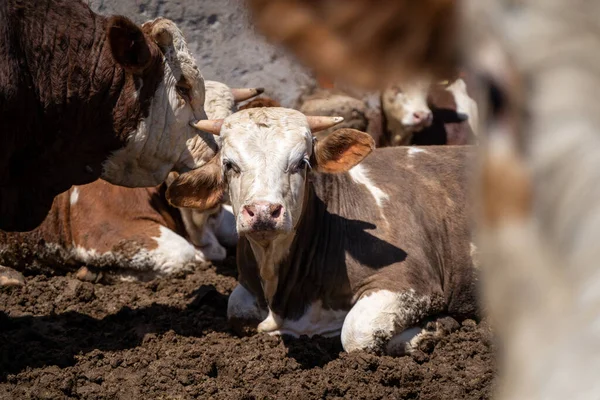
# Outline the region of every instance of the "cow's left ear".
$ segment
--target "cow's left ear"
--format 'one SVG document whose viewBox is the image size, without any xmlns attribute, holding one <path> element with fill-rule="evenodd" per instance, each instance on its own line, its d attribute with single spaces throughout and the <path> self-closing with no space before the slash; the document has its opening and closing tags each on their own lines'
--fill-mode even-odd
<svg viewBox="0 0 600 400">
<path fill-rule="evenodd" d="M 203 211 L 213 208 L 222 202 L 225 193 L 226 185 L 222 178 L 222 171 L 218 163 L 218 157 L 216 157 L 207 164 L 200 168 L 178 175 L 170 184 L 166 192 L 166 198 L 173 207 L 192 208 Z"/>
<path fill-rule="evenodd" d="M 337 130 L 321 140 L 317 141 L 314 151 L 312 163 L 318 172 L 333 173 L 338 173 L 347 171 L 362 161 L 368 155 L 372 152 L 375 147 L 375 143 L 372 137 L 368 134 L 354 129 L 346 128 Z"/>
<path fill-rule="evenodd" d="M 114 16 L 109 19 L 107 31 L 107 35 L 108 41 L 113 58 L 119 64 L 128 72 L 136 74 L 140 74 L 150 63 L 152 56 L 150 48 L 145 36 L 140 27 L 127 18 L 122 16 Z"/>
</svg>

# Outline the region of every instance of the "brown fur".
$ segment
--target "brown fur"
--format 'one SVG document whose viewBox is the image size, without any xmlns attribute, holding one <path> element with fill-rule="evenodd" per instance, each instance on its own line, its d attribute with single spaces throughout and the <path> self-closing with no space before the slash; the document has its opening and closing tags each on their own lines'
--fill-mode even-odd
<svg viewBox="0 0 600 400">
<path fill-rule="evenodd" d="M 366 156 L 372 152 L 375 147 L 374 139 L 368 134 L 354 129 L 343 128 L 338 130 L 321 140 L 317 141 L 313 157 L 314 161 L 313 163 L 320 172 L 334 173 L 347 171 L 354 166 L 362 161 Z"/>
<path fill-rule="evenodd" d="M 130 262 L 133 256 L 141 249 L 152 250 L 157 247 L 157 242 L 151 238 L 160 236 L 159 226 L 164 226 L 183 236 L 185 231 L 179 212 L 168 204 L 164 196 L 165 185 L 152 188 L 128 188 L 116 186 L 100 179 L 90 184 L 73 187 L 55 198 L 50 212 L 42 224 L 32 231 L 20 233 L 0 231 L 0 264 L 28 272 L 42 272 L 53 274 L 60 272 L 73 271 L 83 264 L 89 267 L 132 270 L 136 268 L 152 270 L 153 264 L 132 266 Z M 104 259 L 97 257 L 84 264 L 82 258 L 73 253 L 77 246 L 87 251 L 94 250 L 100 255 L 108 252 L 111 256 Z M 70 200 L 74 190 L 78 191 L 79 200 L 72 206 Z"/>
<path fill-rule="evenodd" d="M 242 105 L 238 107 L 238 110 L 242 110 L 251 108 L 270 107 L 281 107 L 281 104 L 277 100 L 267 97 L 259 97 L 253 99 Z"/>
<path fill-rule="evenodd" d="M 43 220 L 51 206 L 54 196 L 66 190 L 73 184 L 83 184 L 96 180 L 102 172 L 101 165 L 111 153 L 125 145 L 128 135 L 147 114 L 153 94 L 162 77 L 162 58 L 159 48 L 132 23 L 123 17 L 106 18 L 95 14 L 82 1 L 48 0 L 32 2 L 5 0 L 0 5 L 0 130 L 2 134 L 0 145 L 0 230 L 26 230 L 34 228 Z M 138 79 L 114 61 L 113 54 L 132 71 L 136 71 Z M 136 101 L 133 94 L 143 81 L 143 87 Z M 109 27 L 116 28 L 112 31 L 110 44 L 106 41 Z M 141 52 L 136 57 L 132 56 L 131 46 Z"/>
<path fill-rule="evenodd" d="M 374 204 L 373 196 L 364 185 L 356 183 L 348 173 L 334 174 L 311 173 L 305 208 L 289 253 L 276 269 L 279 277 L 277 290 L 270 305 L 271 309 L 281 317 L 295 319 L 301 316 L 308 305 L 317 300 L 322 300 L 324 308 L 349 309 L 355 300 L 372 292 L 383 289 L 399 292 L 414 289 L 417 295 L 428 296 L 432 301 L 429 309 L 414 311 L 427 315 L 447 312 L 457 316 L 473 316 L 476 312 L 476 274 L 470 254 L 469 206 L 466 187 L 468 180 L 465 175 L 471 152 L 468 147 L 457 146 L 449 147 L 429 147 L 426 152 L 411 157 L 405 148 L 378 149 L 360 164 L 368 171 L 371 181 L 394 201 L 385 201 L 381 210 Z M 239 282 L 259 299 L 261 306 L 266 306 L 256 261 L 247 239 L 241 237 L 238 246 Z M 406 320 L 417 323 L 418 317 L 416 313 Z"/>
<path fill-rule="evenodd" d="M 215 207 L 222 202 L 226 187 L 223 181 L 221 166 L 218 162 L 220 158 L 216 157 L 203 167 L 178 176 L 169 187 L 166 193 L 166 197 L 171 205 L 177 207 L 192 208 L 200 210 L 207 210 Z"/>
</svg>

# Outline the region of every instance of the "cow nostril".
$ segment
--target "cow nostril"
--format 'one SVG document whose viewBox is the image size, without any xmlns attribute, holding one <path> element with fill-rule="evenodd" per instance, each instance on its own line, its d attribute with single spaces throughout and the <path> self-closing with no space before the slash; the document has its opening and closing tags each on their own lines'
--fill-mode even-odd
<svg viewBox="0 0 600 400">
<path fill-rule="evenodd" d="M 277 218 L 281 215 L 281 213 L 283 206 L 279 204 L 276 204 L 271 206 L 271 217 L 276 219 Z"/>
</svg>

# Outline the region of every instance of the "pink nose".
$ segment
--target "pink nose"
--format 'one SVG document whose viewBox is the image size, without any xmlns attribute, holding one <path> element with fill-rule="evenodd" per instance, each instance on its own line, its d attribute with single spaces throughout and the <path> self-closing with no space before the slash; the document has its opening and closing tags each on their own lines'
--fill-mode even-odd
<svg viewBox="0 0 600 400">
<path fill-rule="evenodd" d="M 267 202 L 263 202 L 259 201 L 249 205 L 247 205 L 242 208 L 242 217 L 244 222 L 249 226 L 256 230 L 274 230 L 277 224 L 283 217 L 283 206 L 280 204 L 275 204 Z"/>
<path fill-rule="evenodd" d="M 418 111 L 413 113 L 413 117 L 414 121 L 415 124 L 419 124 L 428 121 L 431 117 L 431 113 L 426 111 Z"/>
</svg>

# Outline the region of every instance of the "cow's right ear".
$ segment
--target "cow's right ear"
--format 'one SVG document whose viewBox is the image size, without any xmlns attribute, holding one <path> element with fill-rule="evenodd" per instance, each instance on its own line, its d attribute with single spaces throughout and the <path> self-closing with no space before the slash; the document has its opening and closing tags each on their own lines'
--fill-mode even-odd
<svg viewBox="0 0 600 400">
<path fill-rule="evenodd" d="M 107 31 L 107 37 L 112 55 L 115 61 L 123 67 L 127 71 L 134 74 L 139 74 L 150 64 L 151 58 L 151 51 L 145 36 L 140 27 L 127 18 L 122 16 L 114 16 L 109 19 Z"/>
<path fill-rule="evenodd" d="M 202 211 L 213 208 L 222 202 L 225 193 L 226 185 L 223 180 L 221 168 L 218 162 L 218 157 L 216 157 L 208 163 L 202 167 L 181 174 L 175 178 L 166 191 L 166 197 L 170 204 L 176 207 L 196 209 Z"/>
<path fill-rule="evenodd" d="M 334 173 L 346 172 L 359 163 L 368 155 L 372 152 L 375 147 L 375 143 L 372 137 L 367 133 L 348 128 L 343 128 L 335 131 L 316 143 L 313 156 L 311 163 L 316 166 L 317 172 Z"/>
</svg>

